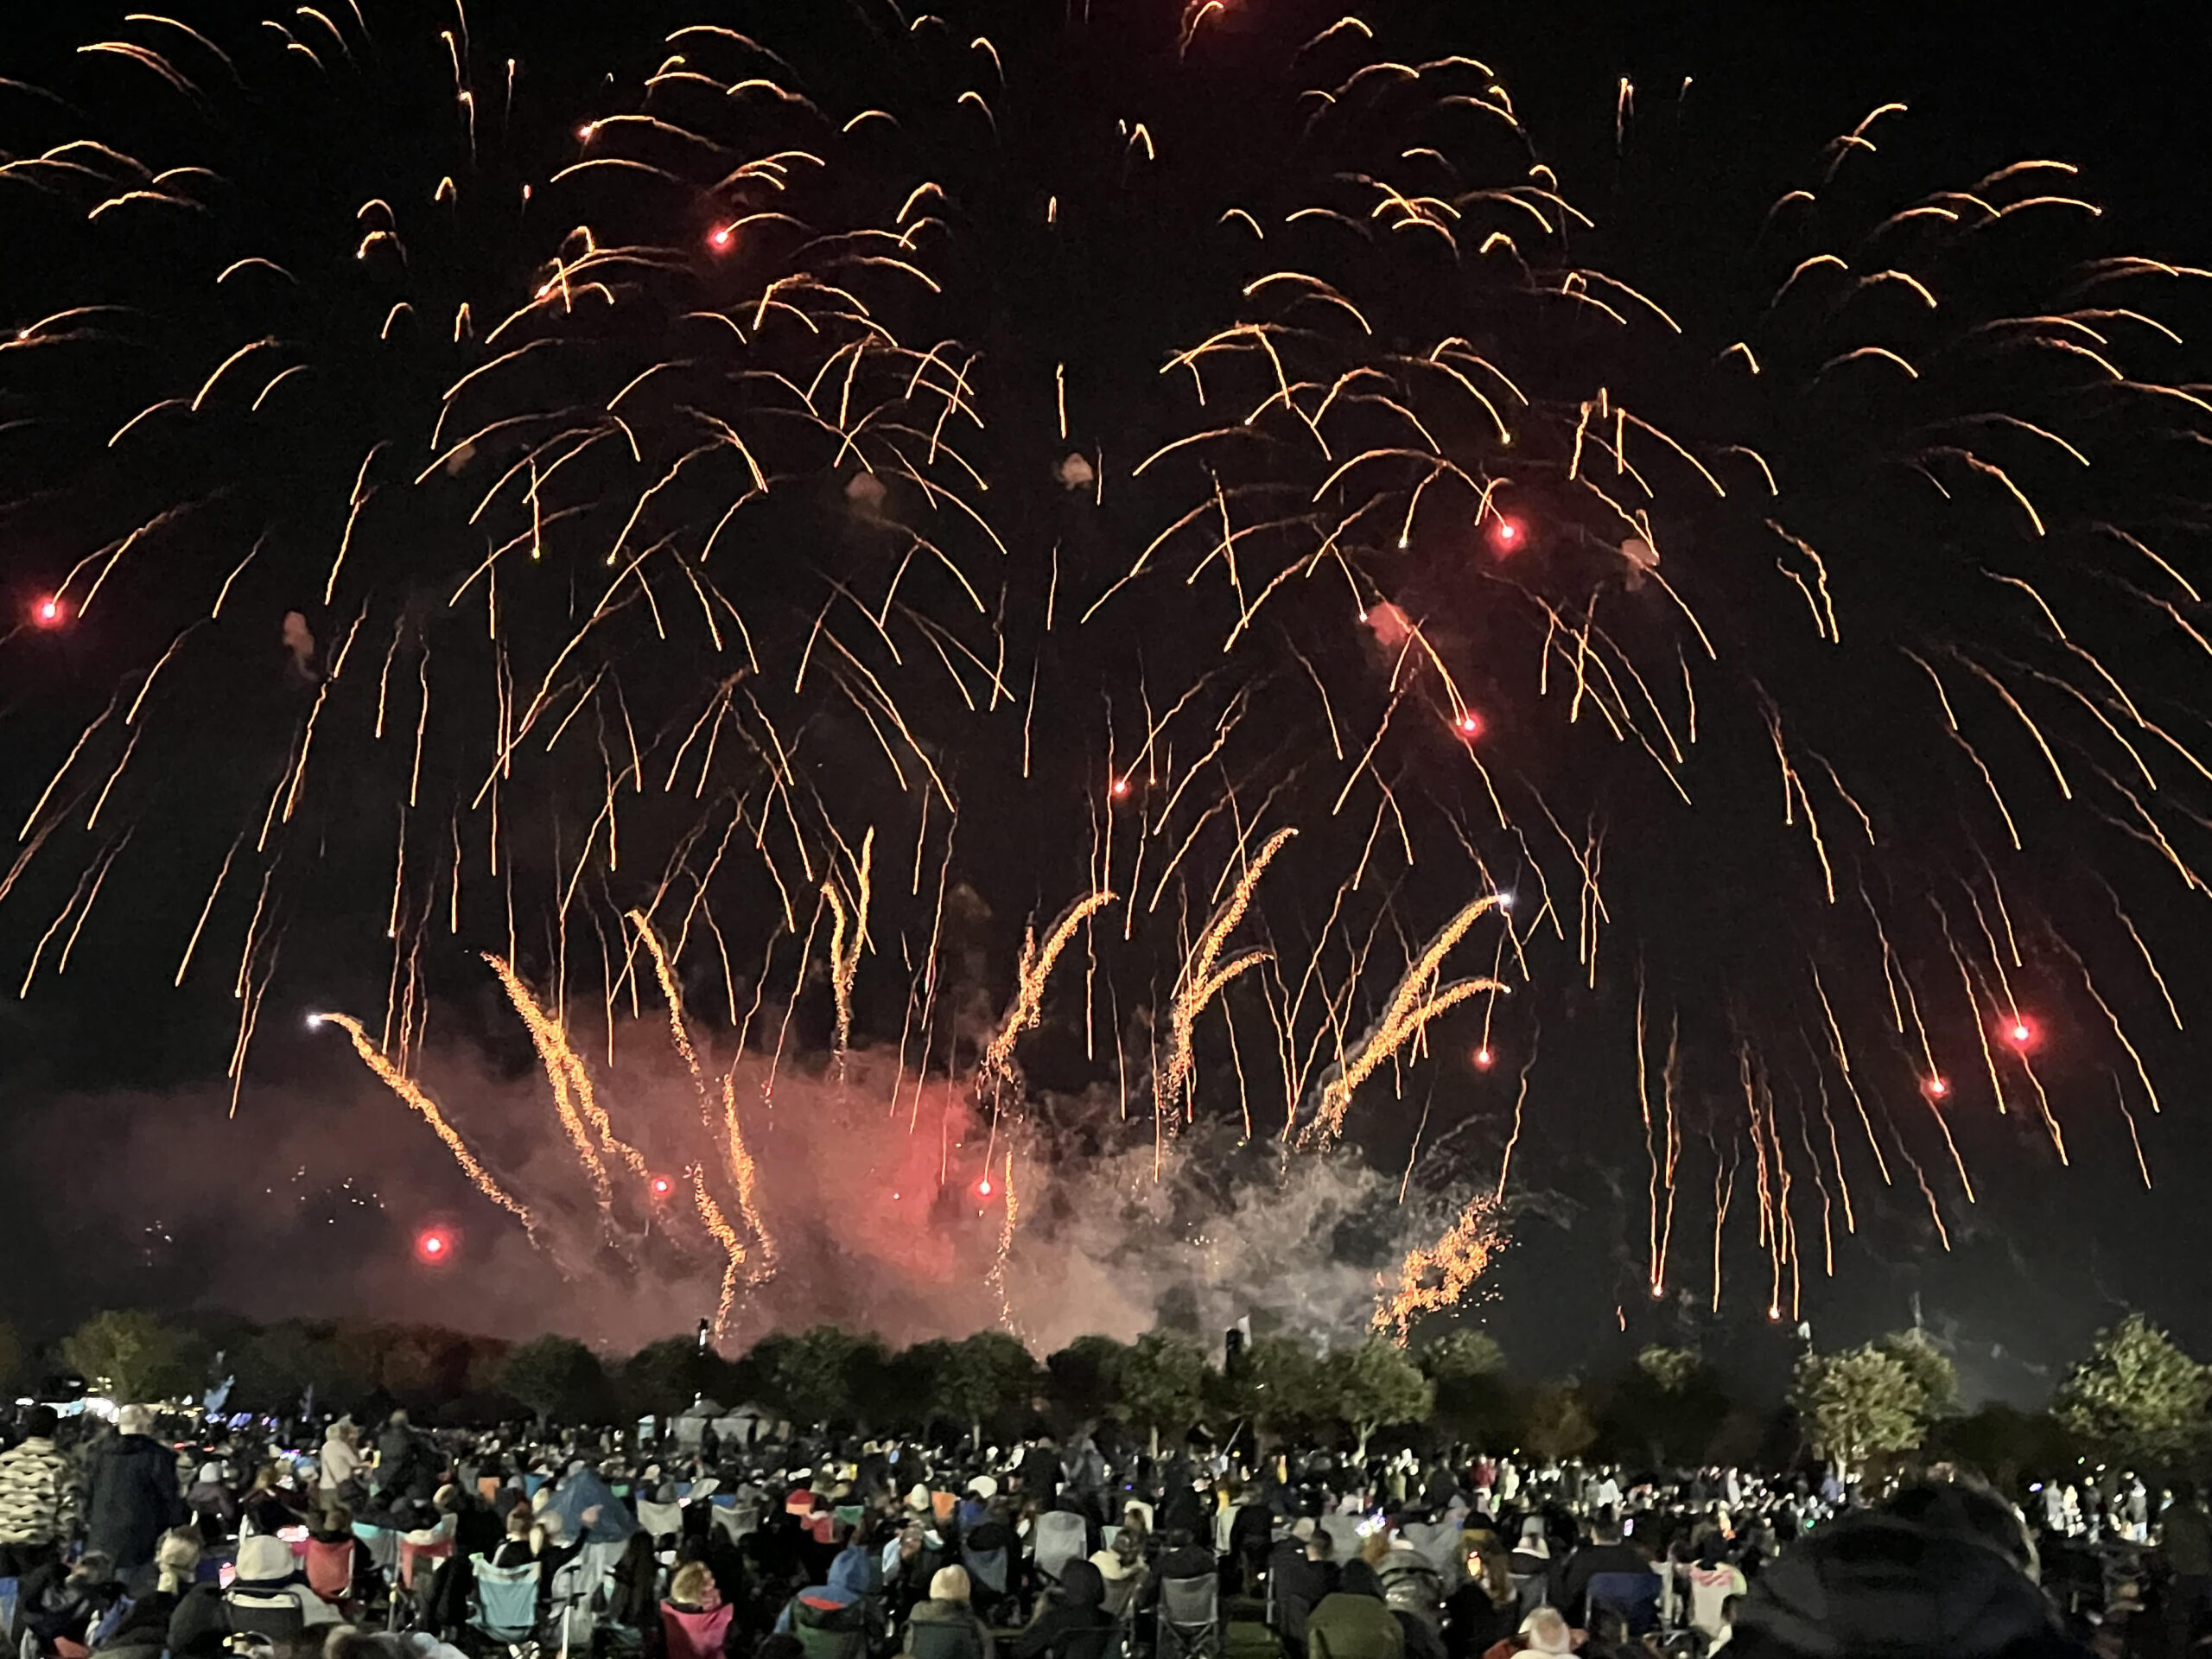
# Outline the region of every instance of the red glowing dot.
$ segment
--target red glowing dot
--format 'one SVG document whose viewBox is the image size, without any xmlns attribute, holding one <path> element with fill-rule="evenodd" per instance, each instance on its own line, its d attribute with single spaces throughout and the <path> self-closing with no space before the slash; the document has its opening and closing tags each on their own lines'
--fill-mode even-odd
<svg viewBox="0 0 2212 1659">
<path fill-rule="evenodd" d="M 1494 1058 L 1493 1053 L 1486 1046 L 1477 1051 L 1473 1058 L 1475 1065 L 1480 1069 L 1488 1069 L 1492 1065 Z"/>
<path fill-rule="evenodd" d="M 986 1178 L 979 1181 L 977 1190 L 981 1195 L 987 1198 L 991 1195 L 994 1189 L 989 1179 Z"/>
<path fill-rule="evenodd" d="M 1768 1317 L 1770 1321 L 1779 1321 L 1781 1318 L 1781 1312 L 1778 1306 L 1770 1306 L 1768 1311 Z"/>
<path fill-rule="evenodd" d="M 656 1176 L 651 1180 L 650 1190 L 655 1198 L 664 1198 L 671 1192 L 673 1185 L 670 1179 L 664 1176 Z"/>
<path fill-rule="evenodd" d="M 1128 780 L 1125 778 L 1117 778 L 1111 783 L 1110 792 L 1116 798 L 1126 798 L 1129 791 L 1130 786 Z"/>
<path fill-rule="evenodd" d="M 576 135 L 580 142 L 589 142 L 595 130 L 595 123 L 587 123 L 578 128 Z"/>
<path fill-rule="evenodd" d="M 2016 1019 L 2005 1033 L 2012 1044 L 2017 1047 L 2026 1047 L 2031 1044 L 2035 1034 L 2031 1027 L 2023 1020 Z"/>
<path fill-rule="evenodd" d="M 1462 710 L 1454 722 L 1454 728 L 1463 738 L 1472 739 L 1479 735 L 1483 729 L 1483 723 L 1479 715 L 1471 709 Z"/>
<path fill-rule="evenodd" d="M 1509 554 L 1517 550 L 1525 539 L 1525 527 L 1518 518 L 1501 513 L 1494 518 L 1488 533 L 1488 538 L 1493 549 L 1501 555 Z"/>
<path fill-rule="evenodd" d="M 423 1231 L 416 1237 L 416 1249 L 418 1258 L 427 1264 L 439 1263 L 449 1257 L 454 1247 L 452 1237 L 443 1230 L 433 1229 Z"/>
<path fill-rule="evenodd" d="M 720 226 L 710 232 L 709 238 L 710 245 L 718 251 L 727 249 L 731 243 L 733 233 L 730 226 Z"/>
<path fill-rule="evenodd" d="M 1937 1076 L 1928 1078 L 1923 1084 L 1923 1092 L 1931 1098 L 1944 1098 L 1949 1093 L 1949 1086 L 1946 1078 Z"/>
<path fill-rule="evenodd" d="M 33 619 L 39 626 L 50 628 L 59 626 L 68 619 L 65 604 L 56 596 L 49 595 L 41 598 L 34 604 Z"/>
</svg>

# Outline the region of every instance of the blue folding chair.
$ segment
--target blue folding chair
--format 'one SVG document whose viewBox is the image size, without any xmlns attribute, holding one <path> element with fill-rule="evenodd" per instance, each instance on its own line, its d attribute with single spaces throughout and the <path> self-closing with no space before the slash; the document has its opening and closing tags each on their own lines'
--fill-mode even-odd
<svg viewBox="0 0 2212 1659">
<path fill-rule="evenodd" d="M 505 1569 L 492 1565 L 487 1556 L 471 1557 L 472 1580 L 470 1626 L 493 1641 L 515 1644 L 528 1639 L 537 1627 L 541 1567 L 536 1560 Z"/>
</svg>

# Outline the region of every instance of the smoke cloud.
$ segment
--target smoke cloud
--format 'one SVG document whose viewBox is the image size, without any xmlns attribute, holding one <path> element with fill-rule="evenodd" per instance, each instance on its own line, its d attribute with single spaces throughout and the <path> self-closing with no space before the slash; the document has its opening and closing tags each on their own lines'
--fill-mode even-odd
<svg viewBox="0 0 2212 1659">
<path fill-rule="evenodd" d="M 716 1160 L 695 1082 L 650 1018 L 617 1025 L 611 1064 L 603 1044 L 587 1058 L 613 1128 L 670 1186 L 660 1198 L 616 1158 L 607 1160 L 614 1200 L 603 1212 L 539 1071 L 507 1073 L 471 1045 L 433 1042 L 413 1071 L 495 1176 L 534 1212 L 537 1239 L 472 1191 L 423 1122 L 366 1074 L 336 1035 L 309 1039 L 289 1058 L 316 1079 L 308 1086 L 251 1086 L 234 1121 L 223 1095 L 76 1100 L 16 1131 L 13 1155 L 57 1168 L 98 1144 L 101 1169 L 48 1224 L 105 1269 L 107 1301 L 200 1302 L 265 1319 L 298 1316 L 423 1320 L 510 1338 L 559 1329 L 617 1350 L 686 1330 L 715 1310 L 725 1257 L 693 1207 L 688 1168 Z M 1408 1198 L 1349 1150 L 1295 1156 L 1200 1124 L 1156 1147 L 1149 1118 L 1124 1123 L 1114 1098 L 1050 1097 L 989 1122 L 958 1080 L 918 1079 L 888 1054 L 856 1050 L 838 1065 L 702 1052 L 717 1122 L 722 1071 L 731 1075 L 778 1266 L 772 1278 L 741 1285 L 727 1343 L 827 1321 L 877 1332 L 894 1344 L 1007 1325 L 1040 1354 L 1092 1332 L 1128 1339 L 1163 1321 L 1211 1334 L 1243 1317 L 1328 1343 L 1364 1333 L 1379 1286 L 1411 1245 L 1433 1242 L 1455 1206 L 1444 1196 Z M 433 1267 L 416 1259 L 414 1237 L 432 1224 L 452 1231 L 452 1259 Z M 1017 1221 L 999 1274 L 1010 1176 Z"/>
</svg>

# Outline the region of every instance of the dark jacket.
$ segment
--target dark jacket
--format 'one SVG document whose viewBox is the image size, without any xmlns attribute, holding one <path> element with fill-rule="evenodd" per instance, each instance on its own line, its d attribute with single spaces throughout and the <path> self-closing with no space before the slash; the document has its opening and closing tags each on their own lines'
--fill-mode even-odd
<svg viewBox="0 0 2212 1659">
<path fill-rule="evenodd" d="M 404 1497 L 426 1502 L 435 1494 L 442 1464 L 406 1423 L 388 1424 L 378 1440 L 378 1461 L 375 1472 L 375 1491 L 388 1506 Z"/>
<path fill-rule="evenodd" d="M 2057 1659 L 2082 1651 L 2065 1637 L 2043 1592 L 2005 1553 L 1986 1539 L 1931 1529 L 1885 1516 L 1859 1516 L 1832 1522 L 1782 1556 L 1758 1580 L 1739 1610 L 1728 1653 L 1749 1659 L 1878 1652 L 1899 1659 Z"/>
<path fill-rule="evenodd" d="M 1399 1621 L 1379 1595 L 1340 1591 L 1327 1597 L 1313 1610 L 1306 1623 L 1306 1648 L 1313 1659 L 1403 1659 L 1404 1635 Z"/>
<path fill-rule="evenodd" d="M 1270 1560 L 1269 1571 L 1279 1635 L 1295 1648 L 1303 1648 L 1307 1616 L 1336 1588 L 1338 1572 L 1336 1562 L 1314 1560 L 1308 1556 L 1305 1541 L 1293 1538 L 1277 1546 Z"/>
<path fill-rule="evenodd" d="M 186 1519 L 173 1452 L 148 1436 L 119 1435 L 94 1446 L 86 1459 L 86 1523 L 89 1549 L 109 1554 L 119 1571 L 128 1572 L 152 1562 L 161 1533 Z"/>
<path fill-rule="evenodd" d="M 995 1647 L 992 1635 L 967 1603 L 929 1599 L 917 1605 L 907 1627 L 903 1651 L 912 1659 L 994 1659 Z"/>
<path fill-rule="evenodd" d="M 1042 1600 L 1037 1617 L 1018 1637 L 1014 1647 L 1014 1659 L 1100 1659 L 1111 1640 L 1116 1624 L 1103 1609 L 1104 1585 L 1099 1568 L 1086 1560 L 1070 1562 L 1063 1570 L 1059 1586 Z"/>
<path fill-rule="evenodd" d="M 1573 1625 L 1580 1626 L 1587 1621 L 1586 1595 L 1591 1580 L 1599 1575 L 1649 1573 L 1653 1570 L 1648 1556 L 1626 1541 L 1611 1543 L 1594 1543 L 1576 1550 L 1567 1565 L 1560 1585 L 1559 1609 Z"/>
</svg>

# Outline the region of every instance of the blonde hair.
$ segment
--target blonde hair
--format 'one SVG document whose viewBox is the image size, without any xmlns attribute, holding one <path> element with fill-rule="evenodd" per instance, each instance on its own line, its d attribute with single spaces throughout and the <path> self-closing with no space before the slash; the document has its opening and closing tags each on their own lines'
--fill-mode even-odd
<svg viewBox="0 0 2212 1659">
<path fill-rule="evenodd" d="M 695 1561 L 687 1563 L 677 1568 L 672 1579 L 670 1593 L 673 1601 L 696 1606 L 704 1603 L 715 1588 L 712 1574 L 703 1563 Z"/>
<path fill-rule="evenodd" d="M 200 1560 L 203 1547 L 196 1532 L 189 1528 L 180 1527 L 163 1533 L 157 1545 L 156 1560 L 159 1576 L 159 1588 L 165 1592 L 180 1593 L 189 1586 Z"/>
</svg>

